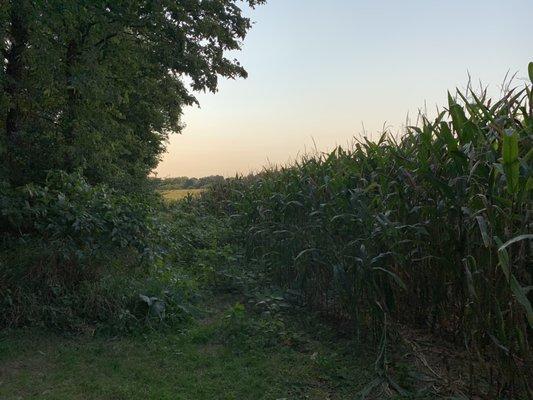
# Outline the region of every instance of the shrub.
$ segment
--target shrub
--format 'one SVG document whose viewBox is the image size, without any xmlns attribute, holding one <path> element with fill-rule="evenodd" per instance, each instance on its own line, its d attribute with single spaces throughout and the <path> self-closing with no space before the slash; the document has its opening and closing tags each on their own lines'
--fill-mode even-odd
<svg viewBox="0 0 533 400">
<path fill-rule="evenodd" d="M 128 300 L 123 298 L 124 292 L 118 289 L 119 278 L 126 270 L 131 281 L 146 275 L 145 271 L 161 262 L 163 241 L 153 205 L 138 198 L 117 193 L 102 186 L 90 186 L 81 176 L 56 173 L 50 175 L 45 185 L 29 185 L 19 188 L 12 188 L 4 184 L 0 193 L 0 300 L 1 308 L 0 327 L 32 324 L 40 324 L 66 327 L 89 321 L 100 321 L 125 312 Z M 120 286 L 125 290 L 129 283 L 123 282 Z M 129 297 L 138 296 L 130 292 Z"/>
</svg>

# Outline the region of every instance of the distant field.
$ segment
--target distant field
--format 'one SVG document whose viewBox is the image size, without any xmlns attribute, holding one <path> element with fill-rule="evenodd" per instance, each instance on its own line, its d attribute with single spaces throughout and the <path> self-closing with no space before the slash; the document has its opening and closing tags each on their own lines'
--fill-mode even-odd
<svg viewBox="0 0 533 400">
<path fill-rule="evenodd" d="M 199 194 L 203 192 L 207 189 L 174 189 L 172 190 L 165 190 L 161 191 L 161 193 L 166 200 L 171 201 L 179 200 L 184 198 L 188 196 L 186 195 L 196 196 L 201 195 Z"/>
</svg>

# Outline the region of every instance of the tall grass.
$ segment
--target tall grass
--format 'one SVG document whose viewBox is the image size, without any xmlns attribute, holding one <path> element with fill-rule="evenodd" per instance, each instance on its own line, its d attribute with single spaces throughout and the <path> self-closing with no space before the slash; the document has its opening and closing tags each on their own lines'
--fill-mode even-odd
<svg viewBox="0 0 533 400">
<path fill-rule="evenodd" d="M 300 293 L 307 303 L 352 321 L 357 327 L 373 328 L 381 334 L 389 319 L 429 328 L 464 344 L 472 354 L 484 354 L 496 368 L 501 388 L 519 385 L 526 386 L 531 364 L 530 344 L 533 321 L 531 302 L 531 227 L 533 179 L 531 173 L 533 127 L 532 88 L 528 82 L 525 87 L 507 91 L 499 101 L 491 102 L 485 91 L 450 94 L 448 106 L 433 121 L 423 116 L 419 126 L 408 127 L 400 140 L 385 132 L 378 141 L 360 140 L 350 149 L 338 148 L 328 154 L 306 155 L 290 166 L 269 169 L 258 175 L 233 180 L 210 193 L 230 213 L 241 232 L 247 256 L 279 283 Z M 530 68 L 533 81 L 533 63 Z"/>
</svg>

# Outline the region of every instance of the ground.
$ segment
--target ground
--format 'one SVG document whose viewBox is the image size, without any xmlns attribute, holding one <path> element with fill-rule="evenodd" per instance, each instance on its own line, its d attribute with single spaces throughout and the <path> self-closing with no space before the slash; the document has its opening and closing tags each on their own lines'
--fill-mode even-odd
<svg viewBox="0 0 533 400">
<path fill-rule="evenodd" d="M 28 330 L 11 332 L 0 337 L 0 400 L 25 399 L 110 399 L 138 400 L 264 399 L 353 399 L 356 393 L 373 377 L 373 357 L 365 352 L 364 346 L 358 346 L 330 326 L 319 324 L 316 318 L 309 316 L 298 319 L 281 317 L 249 310 L 235 298 L 214 298 L 210 300 L 213 305 L 197 317 L 180 327 L 119 337 L 65 337 Z"/>
</svg>

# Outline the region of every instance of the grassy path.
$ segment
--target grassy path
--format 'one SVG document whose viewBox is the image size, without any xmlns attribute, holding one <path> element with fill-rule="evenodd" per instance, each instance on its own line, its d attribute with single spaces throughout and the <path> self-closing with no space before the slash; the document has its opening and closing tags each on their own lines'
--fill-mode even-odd
<svg viewBox="0 0 533 400">
<path fill-rule="evenodd" d="M 134 337 L 108 338 L 88 337 L 67 338 L 24 331 L 19 331 L 0 337 L 0 399 L 59 399 L 168 400 L 235 399 L 353 399 L 355 394 L 369 378 L 372 371 L 372 358 L 366 355 L 351 342 L 340 337 L 329 328 L 322 326 L 313 318 L 297 320 L 279 317 L 265 316 L 247 311 L 232 300 L 215 298 L 212 303 L 218 305 L 206 315 L 168 333 L 151 333 Z"/>
</svg>

